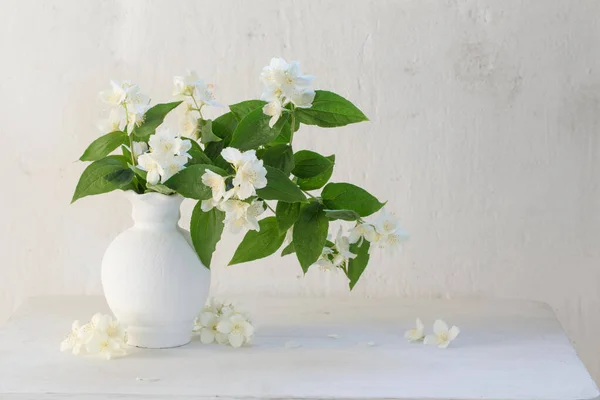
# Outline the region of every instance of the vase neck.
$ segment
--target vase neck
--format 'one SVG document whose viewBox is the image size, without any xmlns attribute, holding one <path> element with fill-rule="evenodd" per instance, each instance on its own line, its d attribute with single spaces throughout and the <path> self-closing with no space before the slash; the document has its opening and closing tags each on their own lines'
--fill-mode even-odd
<svg viewBox="0 0 600 400">
<path fill-rule="evenodd" d="M 132 191 L 127 191 L 126 194 L 132 205 L 132 217 L 136 227 L 176 227 L 180 218 L 180 208 L 183 198 L 179 195 L 165 195 L 158 193 L 153 193 L 138 194 Z"/>
</svg>

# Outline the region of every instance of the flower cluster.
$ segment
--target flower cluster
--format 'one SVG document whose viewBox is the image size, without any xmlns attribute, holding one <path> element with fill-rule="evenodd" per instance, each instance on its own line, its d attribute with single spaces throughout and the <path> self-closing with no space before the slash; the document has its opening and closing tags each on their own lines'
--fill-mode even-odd
<svg viewBox="0 0 600 400">
<path fill-rule="evenodd" d="M 138 168 L 147 172 L 146 181 L 153 186 L 160 182 L 163 183 L 175 174 L 183 169 L 191 156 L 187 153 L 191 148 L 191 140 L 183 139 L 180 136 L 168 129 L 162 129 L 151 135 L 148 142 L 149 148 L 143 143 L 139 143 L 138 149 L 134 144 L 134 153 L 138 161 Z M 141 153 L 136 153 L 136 150 Z"/>
<path fill-rule="evenodd" d="M 198 139 L 199 121 L 198 114 L 202 119 L 202 109 L 205 105 L 216 106 L 220 106 L 216 102 L 214 91 L 214 85 L 205 83 L 194 70 L 188 70 L 186 76 L 174 76 L 173 81 L 174 87 L 172 95 L 183 100 L 182 110 L 182 114 L 179 122 L 182 135 L 196 139 Z"/>
<path fill-rule="evenodd" d="M 300 71 L 299 63 L 295 62 L 287 63 L 283 58 L 273 58 L 268 66 L 264 67 L 260 77 L 264 87 L 261 99 L 269 103 L 262 108 L 264 113 L 272 117 L 269 123 L 270 127 L 273 127 L 282 114 L 286 105 L 291 103 L 295 107 L 306 108 L 310 108 L 315 97 L 315 91 L 309 87 L 315 77 L 308 75 L 302 75 Z"/>
<path fill-rule="evenodd" d="M 202 176 L 202 182 L 212 190 L 212 199 L 202 200 L 201 209 L 206 212 L 216 208 L 226 213 L 225 224 L 231 232 L 238 233 L 244 228 L 259 231 L 258 216 L 264 212 L 264 202 L 256 199 L 256 190 L 266 187 L 267 183 L 266 174 L 267 172 L 263 165 L 263 161 L 257 158 L 255 150 L 250 150 L 243 153 L 234 148 L 229 147 L 222 150 L 221 154 L 224 159 L 231 164 L 235 172 L 234 176 L 226 177 L 207 169 Z"/>
<path fill-rule="evenodd" d="M 144 120 L 145 115 L 149 108 L 150 98 L 140 92 L 139 86 L 128 81 L 119 82 L 111 81 L 111 89 L 100 93 L 100 99 L 111 107 L 108 119 L 99 124 L 99 128 L 105 133 L 122 130 L 125 125 L 128 133 L 131 133 L 135 127 L 141 125 Z"/>
<path fill-rule="evenodd" d="M 332 246 L 328 246 L 324 247 L 320 257 L 315 264 L 325 270 L 330 271 L 334 271 L 338 268 L 344 268 L 348 261 L 358 256 L 350 251 L 350 244 L 349 237 L 343 235 L 342 227 L 340 227 Z"/>
<path fill-rule="evenodd" d="M 238 348 L 250 342 L 254 333 L 254 328 L 248 316 L 236 310 L 232 304 L 226 304 L 218 302 L 213 299 L 208 304 L 201 313 L 195 320 L 194 332 L 199 335 L 200 341 L 204 344 L 210 344 L 215 342 L 219 344 L 228 344 L 233 347 Z"/>
<path fill-rule="evenodd" d="M 423 341 L 424 344 L 429 345 L 434 345 L 440 348 L 447 348 L 452 341 L 459 335 L 460 329 L 456 326 L 449 327 L 445 321 L 439 319 L 434 322 L 433 329 L 433 334 L 425 336 L 425 327 L 421 320 L 417 318 L 416 323 L 416 327 L 405 332 L 405 338 L 411 342 L 416 342 Z"/>
<path fill-rule="evenodd" d="M 116 355 L 126 355 L 126 350 L 127 334 L 122 326 L 118 322 L 108 315 L 97 313 L 91 319 L 89 323 L 80 326 L 80 321 L 74 321 L 72 325 L 72 331 L 62 343 L 60 347 L 61 351 L 71 350 L 74 355 L 86 354 L 99 355 L 109 359 Z"/>
<path fill-rule="evenodd" d="M 358 256 L 350 251 L 350 245 L 357 243 L 361 245 L 363 240 L 370 242 L 371 246 L 369 249 L 369 253 L 375 245 L 381 248 L 386 248 L 392 250 L 408 239 L 408 234 L 400 228 L 399 221 L 390 213 L 386 209 L 382 209 L 380 213 L 374 218 L 372 223 L 368 223 L 361 220 L 350 230 L 347 236 L 343 235 L 343 230 L 340 226 L 335 239 L 328 237 L 328 243 L 323 249 L 320 257 L 315 264 L 324 270 L 331 271 L 336 271 L 338 268 L 345 269 L 349 260 Z"/>
<path fill-rule="evenodd" d="M 392 250 L 407 240 L 409 236 L 408 233 L 401 228 L 398 219 L 384 208 L 380 212 L 373 220 L 372 223 L 358 223 L 350 232 L 348 240 L 352 244 L 357 243 L 361 243 L 363 239 L 371 243 L 371 250 L 375 245 L 380 248 L 387 248 Z"/>
</svg>

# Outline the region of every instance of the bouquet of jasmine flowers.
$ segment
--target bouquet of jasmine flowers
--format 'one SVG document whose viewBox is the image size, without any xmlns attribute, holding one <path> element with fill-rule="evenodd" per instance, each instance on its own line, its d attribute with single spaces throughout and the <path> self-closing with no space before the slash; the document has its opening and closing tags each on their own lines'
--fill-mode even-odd
<svg viewBox="0 0 600 400">
<path fill-rule="evenodd" d="M 367 117 L 353 104 L 338 94 L 312 88 L 313 77 L 301 73 L 299 63 L 273 58 L 260 75 L 264 90 L 260 100 L 250 100 L 230 105 L 228 112 L 213 120 L 203 117 L 204 107 L 217 106 L 213 86 L 206 84 L 193 72 L 174 78 L 174 95 L 178 101 L 151 106 L 149 98 L 132 82 L 111 82 L 111 89 L 101 94 L 101 99 L 111 107 L 107 118 L 101 125 L 104 134 L 87 148 L 79 160 L 92 163 L 83 171 L 72 200 L 116 190 L 131 190 L 138 193 L 157 192 L 166 195 L 178 194 L 197 201 L 191 217 L 190 230 L 194 247 L 203 264 L 210 269 L 212 256 L 225 228 L 232 232 L 247 231 L 229 264 L 237 264 L 267 257 L 282 248 L 281 255 L 295 254 L 304 273 L 313 264 L 329 270 L 343 271 L 349 280 L 350 289 L 354 287 L 368 263 L 371 250 L 376 247 L 395 248 L 408 237 L 394 216 L 381 208 L 385 205 L 367 191 L 350 183 L 330 182 L 335 163 L 335 156 L 294 148 L 294 138 L 303 124 L 331 128 L 366 121 Z M 175 130 L 161 126 L 167 114 L 177 108 L 179 112 L 179 127 Z M 328 234 L 333 221 L 340 221 L 336 236 Z"/>
</svg>

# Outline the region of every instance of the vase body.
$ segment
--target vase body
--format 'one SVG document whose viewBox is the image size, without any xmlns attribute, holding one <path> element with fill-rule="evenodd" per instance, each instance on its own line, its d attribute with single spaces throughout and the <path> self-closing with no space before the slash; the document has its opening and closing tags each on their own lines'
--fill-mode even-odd
<svg viewBox="0 0 600 400">
<path fill-rule="evenodd" d="M 134 346 L 148 348 L 165 348 L 181 346 L 190 342 L 194 320 L 203 307 L 207 298 L 210 284 L 210 272 L 201 263 L 192 246 L 189 233 L 178 226 L 182 197 L 178 195 L 167 196 L 157 193 L 138 194 L 127 190 L 126 195 L 132 205 L 133 226 L 116 237 L 108 247 L 103 257 L 101 274 L 104 293 L 109 306 L 117 319 L 127 327 L 128 343 Z"/>
</svg>

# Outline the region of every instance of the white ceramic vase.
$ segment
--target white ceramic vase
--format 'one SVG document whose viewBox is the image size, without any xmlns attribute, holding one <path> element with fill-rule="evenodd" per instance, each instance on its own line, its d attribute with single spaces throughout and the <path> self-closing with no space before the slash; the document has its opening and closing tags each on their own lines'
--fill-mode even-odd
<svg viewBox="0 0 600 400">
<path fill-rule="evenodd" d="M 129 345 L 147 348 L 168 348 L 187 344 L 191 339 L 194 319 L 204 306 L 209 291 L 210 273 L 202 264 L 193 249 L 189 233 L 178 226 L 182 197 L 178 195 L 169 196 L 156 193 L 139 194 L 128 190 L 125 195 L 131 202 L 134 225 L 116 237 L 106 250 L 102 263 L 102 283 L 106 300 L 116 318 L 127 327 Z"/>
</svg>

